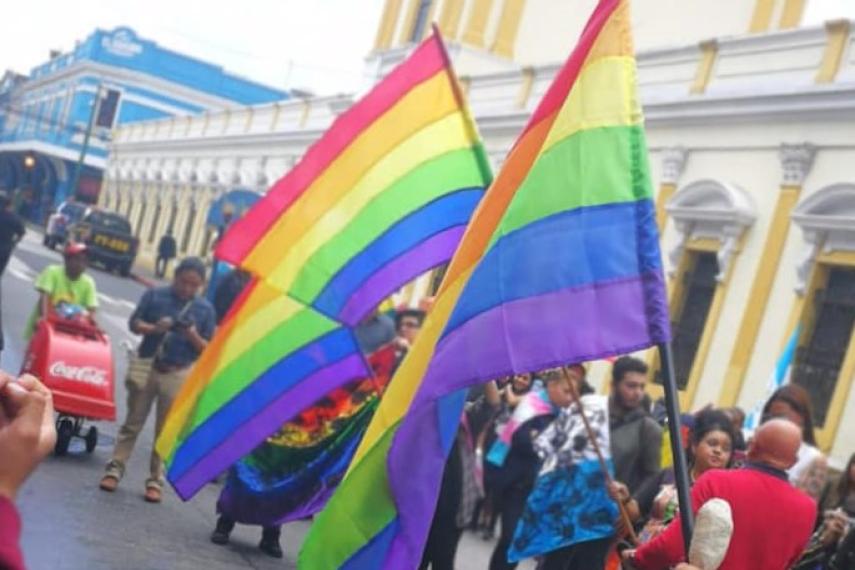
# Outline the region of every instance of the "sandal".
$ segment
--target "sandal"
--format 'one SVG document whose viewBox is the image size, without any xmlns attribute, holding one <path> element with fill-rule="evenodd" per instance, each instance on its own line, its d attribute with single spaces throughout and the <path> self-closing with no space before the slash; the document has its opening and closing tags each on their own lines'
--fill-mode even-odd
<svg viewBox="0 0 855 570">
<path fill-rule="evenodd" d="M 162 500 L 162 492 L 160 488 L 153 486 L 148 486 L 145 491 L 144 500 L 149 503 L 160 503 Z"/>
<path fill-rule="evenodd" d="M 116 476 L 109 474 L 103 476 L 100 482 L 99 487 L 102 491 L 109 492 L 115 492 L 119 484 L 119 480 Z"/>
</svg>

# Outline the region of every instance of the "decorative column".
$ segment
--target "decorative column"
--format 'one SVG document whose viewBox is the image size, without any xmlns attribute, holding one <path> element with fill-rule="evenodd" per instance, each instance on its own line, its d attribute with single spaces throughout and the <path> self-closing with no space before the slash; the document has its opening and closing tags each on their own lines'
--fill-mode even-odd
<svg viewBox="0 0 855 570">
<path fill-rule="evenodd" d="M 738 399 L 756 342 L 783 252 L 790 225 L 790 216 L 799 198 L 805 180 L 812 168 L 816 152 L 815 147 L 808 143 L 793 145 L 783 144 L 779 151 L 782 173 L 782 178 L 778 198 L 769 227 L 763 251 L 749 296 L 719 399 L 719 404 L 726 407 L 735 405 Z"/>
</svg>

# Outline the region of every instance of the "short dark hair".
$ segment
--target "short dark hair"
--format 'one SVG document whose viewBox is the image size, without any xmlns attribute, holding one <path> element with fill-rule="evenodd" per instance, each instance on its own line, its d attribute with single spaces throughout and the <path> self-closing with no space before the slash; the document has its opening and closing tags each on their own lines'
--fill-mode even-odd
<svg viewBox="0 0 855 570">
<path fill-rule="evenodd" d="M 694 423 L 690 431 L 690 439 L 692 444 L 697 445 L 710 433 L 714 431 L 720 431 L 724 433 L 729 437 L 731 444 L 731 455 L 727 467 L 731 466 L 734 458 L 732 452 L 735 447 L 737 435 L 732 422 L 728 416 L 723 410 L 710 408 L 699 411 L 693 416 Z M 691 445 L 687 445 L 687 455 L 690 465 L 693 465 L 695 460 L 691 450 Z"/>
<path fill-rule="evenodd" d="M 400 328 L 403 319 L 409 317 L 417 319 L 420 327 L 422 325 L 426 314 L 425 312 L 419 309 L 406 309 L 397 312 L 395 316 L 395 326 L 396 330 Z"/>
<path fill-rule="evenodd" d="M 175 270 L 175 274 L 176 276 L 184 272 L 189 271 L 195 272 L 204 280 L 206 277 L 206 271 L 204 262 L 199 257 L 187 257 L 181 261 Z"/>
<path fill-rule="evenodd" d="M 624 378 L 627 373 L 634 372 L 646 375 L 648 373 L 649 369 L 645 362 L 637 358 L 629 356 L 624 356 L 619 358 L 614 362 L 612 370 L 612 383 L 616 385 Z"/>
</svg>

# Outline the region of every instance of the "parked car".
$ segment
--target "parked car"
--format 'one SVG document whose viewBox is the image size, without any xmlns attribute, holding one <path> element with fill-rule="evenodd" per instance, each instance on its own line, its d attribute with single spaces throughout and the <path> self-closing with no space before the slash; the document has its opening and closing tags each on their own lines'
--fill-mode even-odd
<svg viewBox="0 0 855 570">
<path fill-rule="evenodd" d="M 130 223 L 126 218 L 117 214 L 92 208 L 80 221 L 71 226 L 68 234 L 76 241 L 86 243 L 90 260 L 102 266 L 109 271 L 117 271 L 124 276 L 129 275 L 138 251 L 138 239 L 133 235 Z"/>
<path fill-rule="evenodd" d="M 69 227 L 78 222 L 91 210 L 91 207 L 82 203 L 68 200 L 62 203 L 55 212 L 50 215 L 47 222 L 43 241 L 44 245 L 52 249 L 66 241 Z"/>
</svg>

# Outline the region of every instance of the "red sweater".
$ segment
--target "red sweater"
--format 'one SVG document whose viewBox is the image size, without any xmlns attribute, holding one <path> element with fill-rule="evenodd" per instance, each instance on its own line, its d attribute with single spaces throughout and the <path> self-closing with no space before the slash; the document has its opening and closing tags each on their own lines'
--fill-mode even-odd
<svg viewBox="0 0 855 570">
<path fill-rule="evenodd" d="M 762 467 L 747 467 L 732 471 L 714 470 L 706 473 L 698 479 L 691 491 L 694 513 L 711 498 L 725 499 L 731 506 L 734 530 L 726 556 L 718 570 L 785 570 L 798 560 L 812 533 L 816 515 L 816 505 L 808 495 L 792 487 L 784 475 Z M 662 534 L 637 549 L 635 564 L 640 570 L 665 570 L 685 560 L 681 524 L 677 517 Z"/>
<path fill-rule="evenodd" d="M 19 544 L 21 531 L 21 523 L 16 509 L 13 503 L 8 499 L 4 497 L 0 497 L 0 569 L 7 570 L 24 570 L 24 564 L 22 555 Z"/>
</svg>

